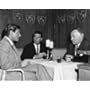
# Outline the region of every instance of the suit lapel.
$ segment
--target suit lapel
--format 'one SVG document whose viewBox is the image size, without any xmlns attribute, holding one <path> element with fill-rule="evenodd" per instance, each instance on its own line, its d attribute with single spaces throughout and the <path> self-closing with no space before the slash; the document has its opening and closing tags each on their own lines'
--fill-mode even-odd
<svg viewBox="0 0 90 90">
<path fill-rule="evenodd" d="M 85 40 L 83 40 L 80 45 L 78 49 L 79 50 L 83 50 L 84 48 Z"/>
<path fill-rule="evenodd" d="M 5 37 L 4 39 L 7 43 L 8 41 L 8 43 L 10 47 L 14 53 L 14 54 L 18 61 L 19 58 L 20 59 L 16 48 L 14 44 L 12 46 L 10 43 Z"/>
<path fill-rule="evenodd" d="M 15 52 L 17 55 L 17 50 L 15 46 L 15 45 L 10 46 L 12 47 L 12 48 Z"/>
<path fill-rule="evenodd" d="M 36 52 L 35 47 L 33 42 L 32 44 L 33 51 L 36 55 Z"/>
</svg>

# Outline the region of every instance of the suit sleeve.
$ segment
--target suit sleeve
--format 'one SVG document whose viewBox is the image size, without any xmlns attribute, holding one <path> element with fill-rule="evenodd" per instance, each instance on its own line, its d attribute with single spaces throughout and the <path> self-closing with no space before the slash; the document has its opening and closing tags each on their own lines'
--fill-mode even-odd
<svg viewBox="0 0 90 90">
<path fill-rule="evenodd" d="M 21 55 L 21 59 L 22 61 L 28 57 L 27 52 L 27 47 L 24 47 L 23 51 Z"/>
<path fill-rule="evenodd" d="M 29 46 L 30 45 L 26 46 L 25 46 L 21 56 L 21 60 L 23 61 L 25 59 L 32 59 L 34 55 L 34 51 L 31 45 Z"/>
<path fill-rule="evenodd" d="M 85 48 L 85 50 L 90 50 L 90 45 L 89 41 L 86 41 Z"/>
<path fill-rule="evenodd" d="M 47 47 L 46 49 L 45 44 L 40 44 L 42 45 L 41 50 L 42 48 L 41 52 L 43 52 L 47 53 Z"/>
</svg>

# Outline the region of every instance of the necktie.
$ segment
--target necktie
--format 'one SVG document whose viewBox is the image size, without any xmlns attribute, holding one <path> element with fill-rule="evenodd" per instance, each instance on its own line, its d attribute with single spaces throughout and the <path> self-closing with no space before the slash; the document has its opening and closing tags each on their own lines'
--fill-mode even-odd
<svg viewBox="0 0 90 90">
<path fill-rule="evenodd" d="M 39 50 L 38 45 L 37 43 L 37 54 L 39 54 Z"/>
<path fill-rule="evenodd" d="M 77 53 L 78 45 L 75 45 L 75 53 L 74 53 L 76 57 Z"/>
</svg>

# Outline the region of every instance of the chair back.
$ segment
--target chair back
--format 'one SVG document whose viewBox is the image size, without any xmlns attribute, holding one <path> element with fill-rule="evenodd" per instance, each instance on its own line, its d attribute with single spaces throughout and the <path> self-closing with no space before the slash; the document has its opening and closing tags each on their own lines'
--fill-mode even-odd
<svg viewBox="0 0 90 90">
<path fill-rule="evenodd" d="M 58 49 L 53 49 L 52 51 L 53 59 L 58 59 L 59 57 L 63 57 L 66 52 L 66 49 L 64 48 L 56 48 Z"/>
</svg>

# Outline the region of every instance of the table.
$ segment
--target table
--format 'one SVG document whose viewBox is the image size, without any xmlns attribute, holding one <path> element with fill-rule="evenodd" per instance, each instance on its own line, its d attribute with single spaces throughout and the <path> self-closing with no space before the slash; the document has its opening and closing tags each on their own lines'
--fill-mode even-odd
<svg viewBox="0 0 90 90">
<path fill-rule="evenodd" d="M 76 62 L 66 62 L 64 61 L 60 63 L 58 63 L 54 60 L 55 61 L 50 61 L 42 59 L 27 59 L 25 60 L 31 64 L 39 64 L 44 65 L 48 72 L 51 76 L 53 79 L 54 80 L 77 80 L 77 74 L 75 70 L 76 68 L 77 70 L 77 65 L 82 63 Z"/>
</svg>

